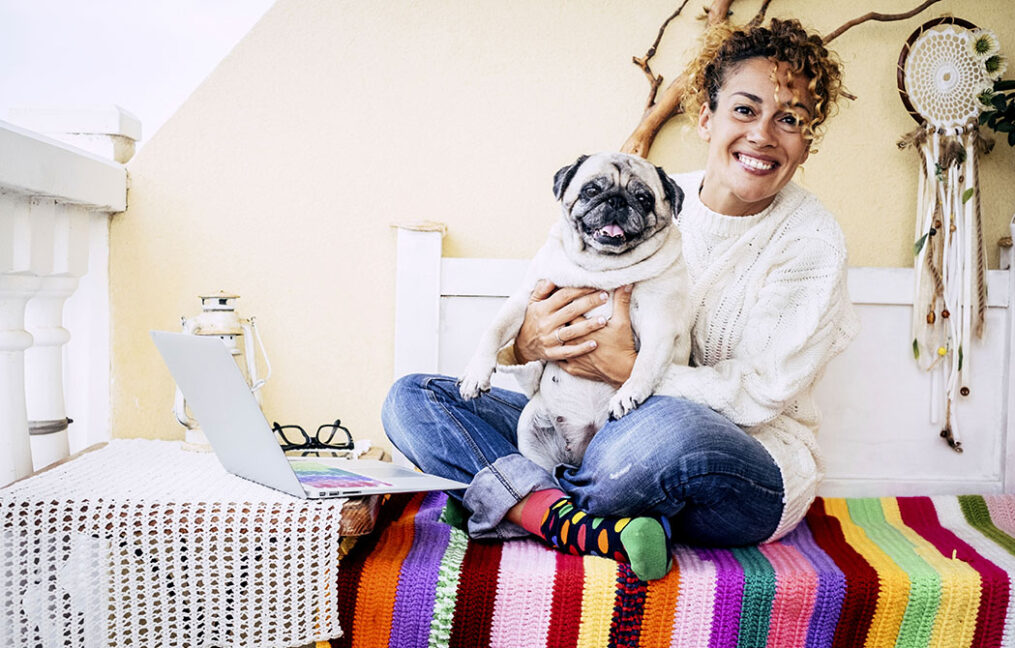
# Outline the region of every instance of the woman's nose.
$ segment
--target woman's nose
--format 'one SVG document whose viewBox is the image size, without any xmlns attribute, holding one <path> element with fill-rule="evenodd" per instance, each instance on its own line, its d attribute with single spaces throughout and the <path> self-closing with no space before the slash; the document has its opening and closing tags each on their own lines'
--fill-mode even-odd
<svg viewBox="0 0 1015 648">
<path fill-rule="evenodd" d="M 753 144 L 764 146 L 772 144 L 775 141 L 772 133 L 772 126 L 768 120 L 759 119 L 753 123 L 748 134 L 748 140 Z"/>
</svg>

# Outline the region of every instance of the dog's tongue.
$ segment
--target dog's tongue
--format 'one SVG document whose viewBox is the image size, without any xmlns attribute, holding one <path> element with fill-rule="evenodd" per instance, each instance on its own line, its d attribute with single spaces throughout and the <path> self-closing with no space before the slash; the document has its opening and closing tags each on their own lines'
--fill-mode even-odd
<svg viewBox="0 0 1015 648">
<path fill-rule="evenodd" d="M 625 235 L 622 228 L 615 224 L 611 224 L 603 227 L 600 231 L 605 234 L 611 237 L 621 237 Z"/>
</svg>

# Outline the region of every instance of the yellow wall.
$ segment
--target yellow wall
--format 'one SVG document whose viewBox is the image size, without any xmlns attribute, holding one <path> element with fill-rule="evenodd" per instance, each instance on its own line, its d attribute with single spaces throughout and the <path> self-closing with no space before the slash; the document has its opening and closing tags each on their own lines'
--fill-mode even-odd
<svg viewBox="0 0 1015 648">
<path fill-rule="evenodd" d="M 242 314 L 256 315 L 276 373 L 264 391 L 268 418 L 314 426 L 339 416 L 359 438 L 383 441 L 378 412 L 392 374 L 394 223 L 433 219 L 447 223 L 446 256 L 526 257 L 536 250 L 557 214 L 551 193 L 552 174 L 581 153 L 619 148 L 638 121 L 649 87 L 630 57 L 643 54 L 678 1 L 526 0 L 504 3 L 446 0 L 373 2 L 280 0 L 130 163 L 129 209 L 112 223 L 113 427 L 115 436 L 183 437 L 170 413 L 173 384 L 147 336 L 150 328 L 177 330 L 180 316 L 198 312 L 198 293 L 223 289 L 239 293 Z M 905 39 L 921 22 L 948 12 L 997 31 L 1008 51 L 1015 54 L 1015 4 L 1006 0 L 944 0 L 915 19 L 859 25 L 832 43 L 846 64 L 846 84 L 859 99 L 846 103 L 799 180 L 816 192 L 841 219 L 853 265 L 903 266 L 912 262 L 917 156 L 895 149 L 896 138 L 914 126 L 895 92 L 896 58 Z M 1015 208 L 1013 151 L 1003 142 L 981 164 L 987 238 L 995 267 L 997 241 Z M 872 9 L 903 12 L 917 1 L 840 3 L 776 0 L 769 16 L 796 16 L 823 34 Z M 704 151 L 693 130 L 670 123 L 656 142 L 650 158 L 673 173 L 701 166 Z M 668 31 L 652 66 L 669 80 L 678 75 L 702 23 L 690 18 L 703 3 L 693 1 Z M 760 2 L 737 0 L 734 19 L 748 20 Z"/>
</svg>

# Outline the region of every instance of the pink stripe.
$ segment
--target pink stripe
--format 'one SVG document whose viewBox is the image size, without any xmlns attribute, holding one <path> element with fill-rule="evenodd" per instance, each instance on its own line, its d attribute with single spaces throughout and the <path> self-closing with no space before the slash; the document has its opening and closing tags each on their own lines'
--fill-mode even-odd
<svg viewBox="0 0 1015 648">
<path fill-rule="evenodd" d="M 776 591 L 772 606 L 769 629 L 767 648 L 779 648 L 787 646 L 803 646 L 806 642 L 810 620 L 814 610 L 818 585 L 818 576 L 810 562 L 794 547 L 780 543 L 761 544 L 758 549 L 769 561 L 774 569 L 776 582 Z"/>
<path fill-rule="evenodd" d="M 986 502 L 991 519 L 995 526 L 1009 535 L 1015 536 L 1015 499 L 1010 495 L 986 495 L 984 498 Z"/>
<path fill-rule="evenodd" d="M 674 552 L 674 558 L 677 564 L 674 568 L 679 570 L 680 582 L 670 648 L 707 648 L 709 644 L 717 578 L 715 562 L 700 559 L 694 549 L 678 546 Z"/>
<path fill-rule="evenodd" d="M 556 552 L 537 541 L 525 539 L 505 542 L 503 546 L 496 597 L 494 604 L 490 643 L 491 648 L 528 648 L 545 646 L 550 624 L 556 564 Z"/>
</svg>

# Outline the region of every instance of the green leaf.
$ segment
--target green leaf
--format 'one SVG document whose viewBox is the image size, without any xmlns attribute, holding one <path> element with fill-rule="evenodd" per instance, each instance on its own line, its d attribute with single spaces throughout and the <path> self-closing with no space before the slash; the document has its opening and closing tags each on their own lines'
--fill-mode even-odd
<svg viewBox="0 0 1015 648">
<path fill-rule="evenodd" d="M 944 173 L 944 168 L 940 164 L 936 162 L 935 165 L 935 176 L 938 181 L 943 182 L 944 180 L 943 171 Z"/>
<path fill-rule="evenodd" d="M 995 82 L 993 87 L 995 91 L 1004 91 L 1015 90 L 1015 80 L 1002 80 Z"/>
<path fill-rule="evenodd" d="M 914 256 L 918 256 L 923 247 L 928 237 L 928 233 L 925 233 L 919 240 L 914 243 Z"/>
<path fill-rule="evenodd" d="M 994 128 L 999 132 L 1011 132 L 1012 128 L 1012 124 L 1009 122 L 1002 122 L 997 124 Z"/>
<path fill-rule="evenodd" d="M 997 112 L 990 109 L 990 111 L 985 111 L 980 114 L 979 119 L 979 124 L 982 125 L 986 124 L 989 119 Z"/>
<path fill-rule="evenodd" d="M 992 104 L 999 110 L 1004 110 L 1006 103 L 1006 98 L 1004 94 L 996 94 L 991 100 Z"/>
<path fill-rule="evenodd" d="M 1010 146 L 1015 146 L 1015 131 L 1012 131 L 1008 133 L 1008 142 Z"/>
<path fill-rule="evenodd" d="M 970 199 L 971 199 L 975 192 L 974 188 L 967 188 L 964 192 L 962 196 L 962 203 L 965 204 Z"/>
<path fill-rule="evenodd" d="M 913 351 L 914 357 L 915 359 L 919 359 L 920 354 L 918 341 L 914 337 L 913 344 Z"/>
<path fill-rule="evenodd" d="M 963 350 L 961 344 L 958 349 L 958 371 L 962 371 L 963 359 Z"/>
</svg>

